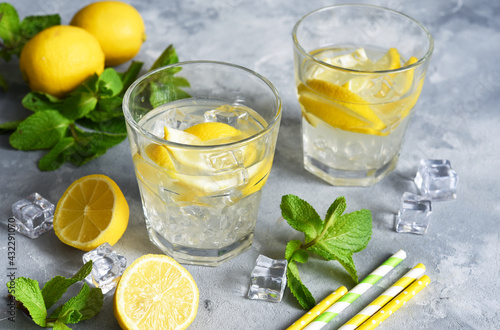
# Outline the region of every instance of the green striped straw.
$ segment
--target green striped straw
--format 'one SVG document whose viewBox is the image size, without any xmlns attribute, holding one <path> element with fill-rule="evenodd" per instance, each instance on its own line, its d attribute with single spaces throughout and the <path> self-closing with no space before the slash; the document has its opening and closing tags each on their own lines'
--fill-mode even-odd
<svg viewBox="0 0 500 330">
<path fill-rule="evenodd" d="M 370 288 L 403 260 L 406 258 L 406 254 L 403 250 L 399 250 L 359 283 L 345 295 L 308 325 L 303 330 L 318 330 L 322 328 L 339 314 L 353 302 Z"/>
</svg>

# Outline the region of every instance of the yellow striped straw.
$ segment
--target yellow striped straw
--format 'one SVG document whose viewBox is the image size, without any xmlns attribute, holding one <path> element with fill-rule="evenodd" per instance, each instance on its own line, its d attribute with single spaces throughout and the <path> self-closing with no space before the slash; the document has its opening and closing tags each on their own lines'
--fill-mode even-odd
<svg viewBox="0 0 500 330">
<path fill-rule="evenodd" d="M 341 286 L 336 290 L 324 299 L 308 312 L 292 324 L 287 330 L 300 330 L 312 321 L 316 317 L 325 311 L 329 307 L 339 299 L 347 293 L 347 287 Z"/>
<path fill-rule="evenodd" d="M 356 315 L 348 321 L 341 327 L 337 330 L 351 330 L 355 329 L 380 309 L 398 294 L 401 292 L 425 272 L 425 267 L 423 264 L 419 263 L 396 282 L 388 289 L 362 310 Z"/>
<path fill-rule="evenodd" d="M 360 326 L 355 329 L 364 330 L 368 330 L 376 328 L 379 325 L 408 301 L 420 291 L 430 283 L 430 279 L 427 275 L 423 275 L 423 276 L 414 282 L 400 294 L 394 298 Z"/>
</svg>

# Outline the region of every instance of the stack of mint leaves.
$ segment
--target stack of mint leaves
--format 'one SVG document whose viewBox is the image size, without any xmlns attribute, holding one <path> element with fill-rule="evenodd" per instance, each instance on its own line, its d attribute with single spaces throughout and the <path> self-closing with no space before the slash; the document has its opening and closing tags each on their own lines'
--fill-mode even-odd
<svg viewBox="0 0 500 330">
<path fill-rule="evenodd" d="M 56 303 L 60 300 L 69 287 L 77 282 L 82 281 L 89 275 L 92 269 L 92 261 L 88 261 L 72 278 L 66 278 L 62 276 L 56 276 L 49 281 L 40 289 L 38 281 L 29 278 L 19 277 L 13 281 L 6 283 L 9 291 L 20 305 L 21 310 L 26 311 L 35 323 L 42 327 L 52 327 L 56 330 L 67 329 L 71 329 L 65 324 L 74 324 L 91 318 L 97 314 L 101 309 L 103 304 L 103 296 L 101 288 L 90 288 L 85 282 L 78 294 L 70 299 L 65 303 L 56 308 L 49 316 L 47 311 Z"/>
<path fill-rule="evenodd" d="M 46 171 L 56 170 L 67 161 L 77 166 L 81 166 L 102 155 L 110 148 L 122 142 L 127 136 L 126 125 L 121 106 L 126 90 L 137 78 L 143 66 L 142 62 L 132 61 L 127 70 L 121 74 L 112 68 L 106 68 L 101 75 L 94 74 L 62 99 L 49 94 L 34 91 L 27 94 L 22 101 L 23 106 L 34 113 L 23 120 L 0 123 L 0 133 L 12 132 L 9 140 L 12 147 L 22 150 L 50 149 L 38 162 L 39 170 Z M 8 4 L 0 3 L 0 37 L 4 40 L 0 45 L 0 57 L 10 61 L 12 55 L 19 55 L 25 43 L 37 33 L 46 28 L 60 23 L 59 15 L 36 16 L 26 17 L 21 23 L 15 8 Z M 173 68 L 165 77 L 161 86 L 156 83 L 151 83 L 151 92 L 148 99 L 153 107 L 181 98 L 189 97 L 189 94 L 180 88 L 189 87 L 189 83 L 185 78 L 173 76 L 180 70 Z M 149 71 L 168 65 L 177 63 L 179 60 L 173 45 L 169 45 L 151 67 Z M 0 78 L 0 85 L 6 87 L 5 79 Z"/>
<path fill-rule="evenodd" d="M 367 245 L 372 235 L 372 216 L 369 210 L 363 209 L 347 214 L 343 214 L 346 209 L 346 202 L 344 197 L 339 197 L 332 203 L 327 212 L 324 221 L 310 204 L 294 195 L 284 195 L 280 205 L 283 218 L 296 230 L 304 233 L 304 242 L 297 240 L 289 241 L 286 247 L 285 256 L 288 262 L 287 273 L 287 284 L 293 294 L 304 309 L 312 309 L 316 304 L 315 299 L 305 285 L 301 282 L 297 263 L 306 263 L 309 257 L 309 253 L 313 253 L 327 260 L 337 260 L 347 271 L 355 282 L 359 281 L 354 262 L 352 258 L 353 253 L 362 251 Z"/>
</svg>

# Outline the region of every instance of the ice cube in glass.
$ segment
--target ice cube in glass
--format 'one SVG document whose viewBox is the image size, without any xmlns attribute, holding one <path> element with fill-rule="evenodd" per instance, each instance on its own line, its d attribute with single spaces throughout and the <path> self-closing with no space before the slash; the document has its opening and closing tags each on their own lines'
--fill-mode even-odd
<svg viewBox="0 0 500 330">
<path fill-rule="evenodd" d="M 84 264 L 91 260 L 93 263 L 93 267 L 91 273 L 84 279 L 90 284 L 92 284 L 96 287 L 100 288 L 104 294 L 115 288 L 127 265 L 127 261 L 125 257 L 117 253 L 107 241 L 95 249 L 84 254 L 83 259 Z"/>
<path fill-rule="evenodd" d="M 428 195 L 432 200 L 441 201 L 452 200 L 456 198 L 456 193 L 458 181 L 458 175 L 451 167 L 450 161 L 448 160 L 425 159 L 420 161 L 417 173 L 414 181 L 419 190 L 421 195 Z"/>
<path fill-rule="evenodd" d="M 54 205 L 37 193 L 36 192 L 17 202 L 12 205 L 12 211 L 15 221 L 15 229 L 20 233 L 28 237 L 33 239 L 53 228 Z"/>
<path fill-rule="evenodd" d="M 417 195 L 406 191 L 401 198 L 400 209 L 395 220 L 395 231 L 402 233 L 425 234 L 429 226 L 429 222 L 432 211 L 430 197 Z"/>
<path fill-rule="evenodd" d="M 280 302 L 283 296 L 284 290 L 286 286 L 286 277 L 287 261 L 284 259 L 278 259 L 274 260 L 263 255 L 259 255 L 256 261 L 255 267 L 251 273 L 251 282 L 247 298 L 264 300 L 274 302 Z"/>
</svg>

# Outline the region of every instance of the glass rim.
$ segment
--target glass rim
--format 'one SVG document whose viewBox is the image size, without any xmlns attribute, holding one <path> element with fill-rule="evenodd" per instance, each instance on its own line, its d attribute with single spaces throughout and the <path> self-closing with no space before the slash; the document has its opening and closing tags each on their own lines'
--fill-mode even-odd
<svg viewBox="0 0 500 330">
<path fill-rule="evenodd" d="M 192 149 L 212 149 L 225 148 L 245 143 L 258 138 L 266 134 L 279 124 L 282 113 L 282 101 L 277 89 L 267 78 L 252 70 L 239 65 L 229 63 L 220 61 L 204 60 L 192 60 L 190 61 L 184 61 L 161 67 L 146 73 L 135 80 L 128 88 L 123 98 L 122 109 L 125 119 L 131 127 L 149 139 L 158 143 L 170 146 Z M 276 114 L 264 129 L 244 139 L 222 144 L 217 144 L 213 145 L 209 144 L 198 145 L 184 144 L 166 140 L 155 135 L 141 127 L 131 115 L 129 103 L 132 93 L 138 85 L 159 72 L 175 67 L 180 67 L 194 64 L 212 64 L 230 67 L 243 71 L 257 78 L 266 84 L 272 92 L 275 97 Z"/>
<path fill-rule="evenodd" d="M 415 19 L 401 12 L 385 7 L 367 4 L 339 4 L 337 5 L 326 6 L 312 11 L 306 14 L 299 19 L 294 26 L 292 32 L 292 37 L 295 48 L 304 56 L 308 59 L 319 64 L 333 69 L 360 74 L 370 74 L 377 73 L 375 74 L 388 73 L 396 73 L 403 72 L 421 65 L 430 59 L 434 49 L 434 41 L 432 36 L 428 29 L 421 23 Z M 308 17 L 320 12 L 341 7 L 363 7 L 391 12 L 395 14 L 406 18 L 414 23 L 422 29 L 428 38 L 429 46 L 426 53 L 414 63 L 397 69 L 387 70 L 372 71 L 351 69 L 333 65 L 320 60 L 306 51 L 301 45 L 297 37 L 297 31 L 302 22 Z"/>
</svg>

